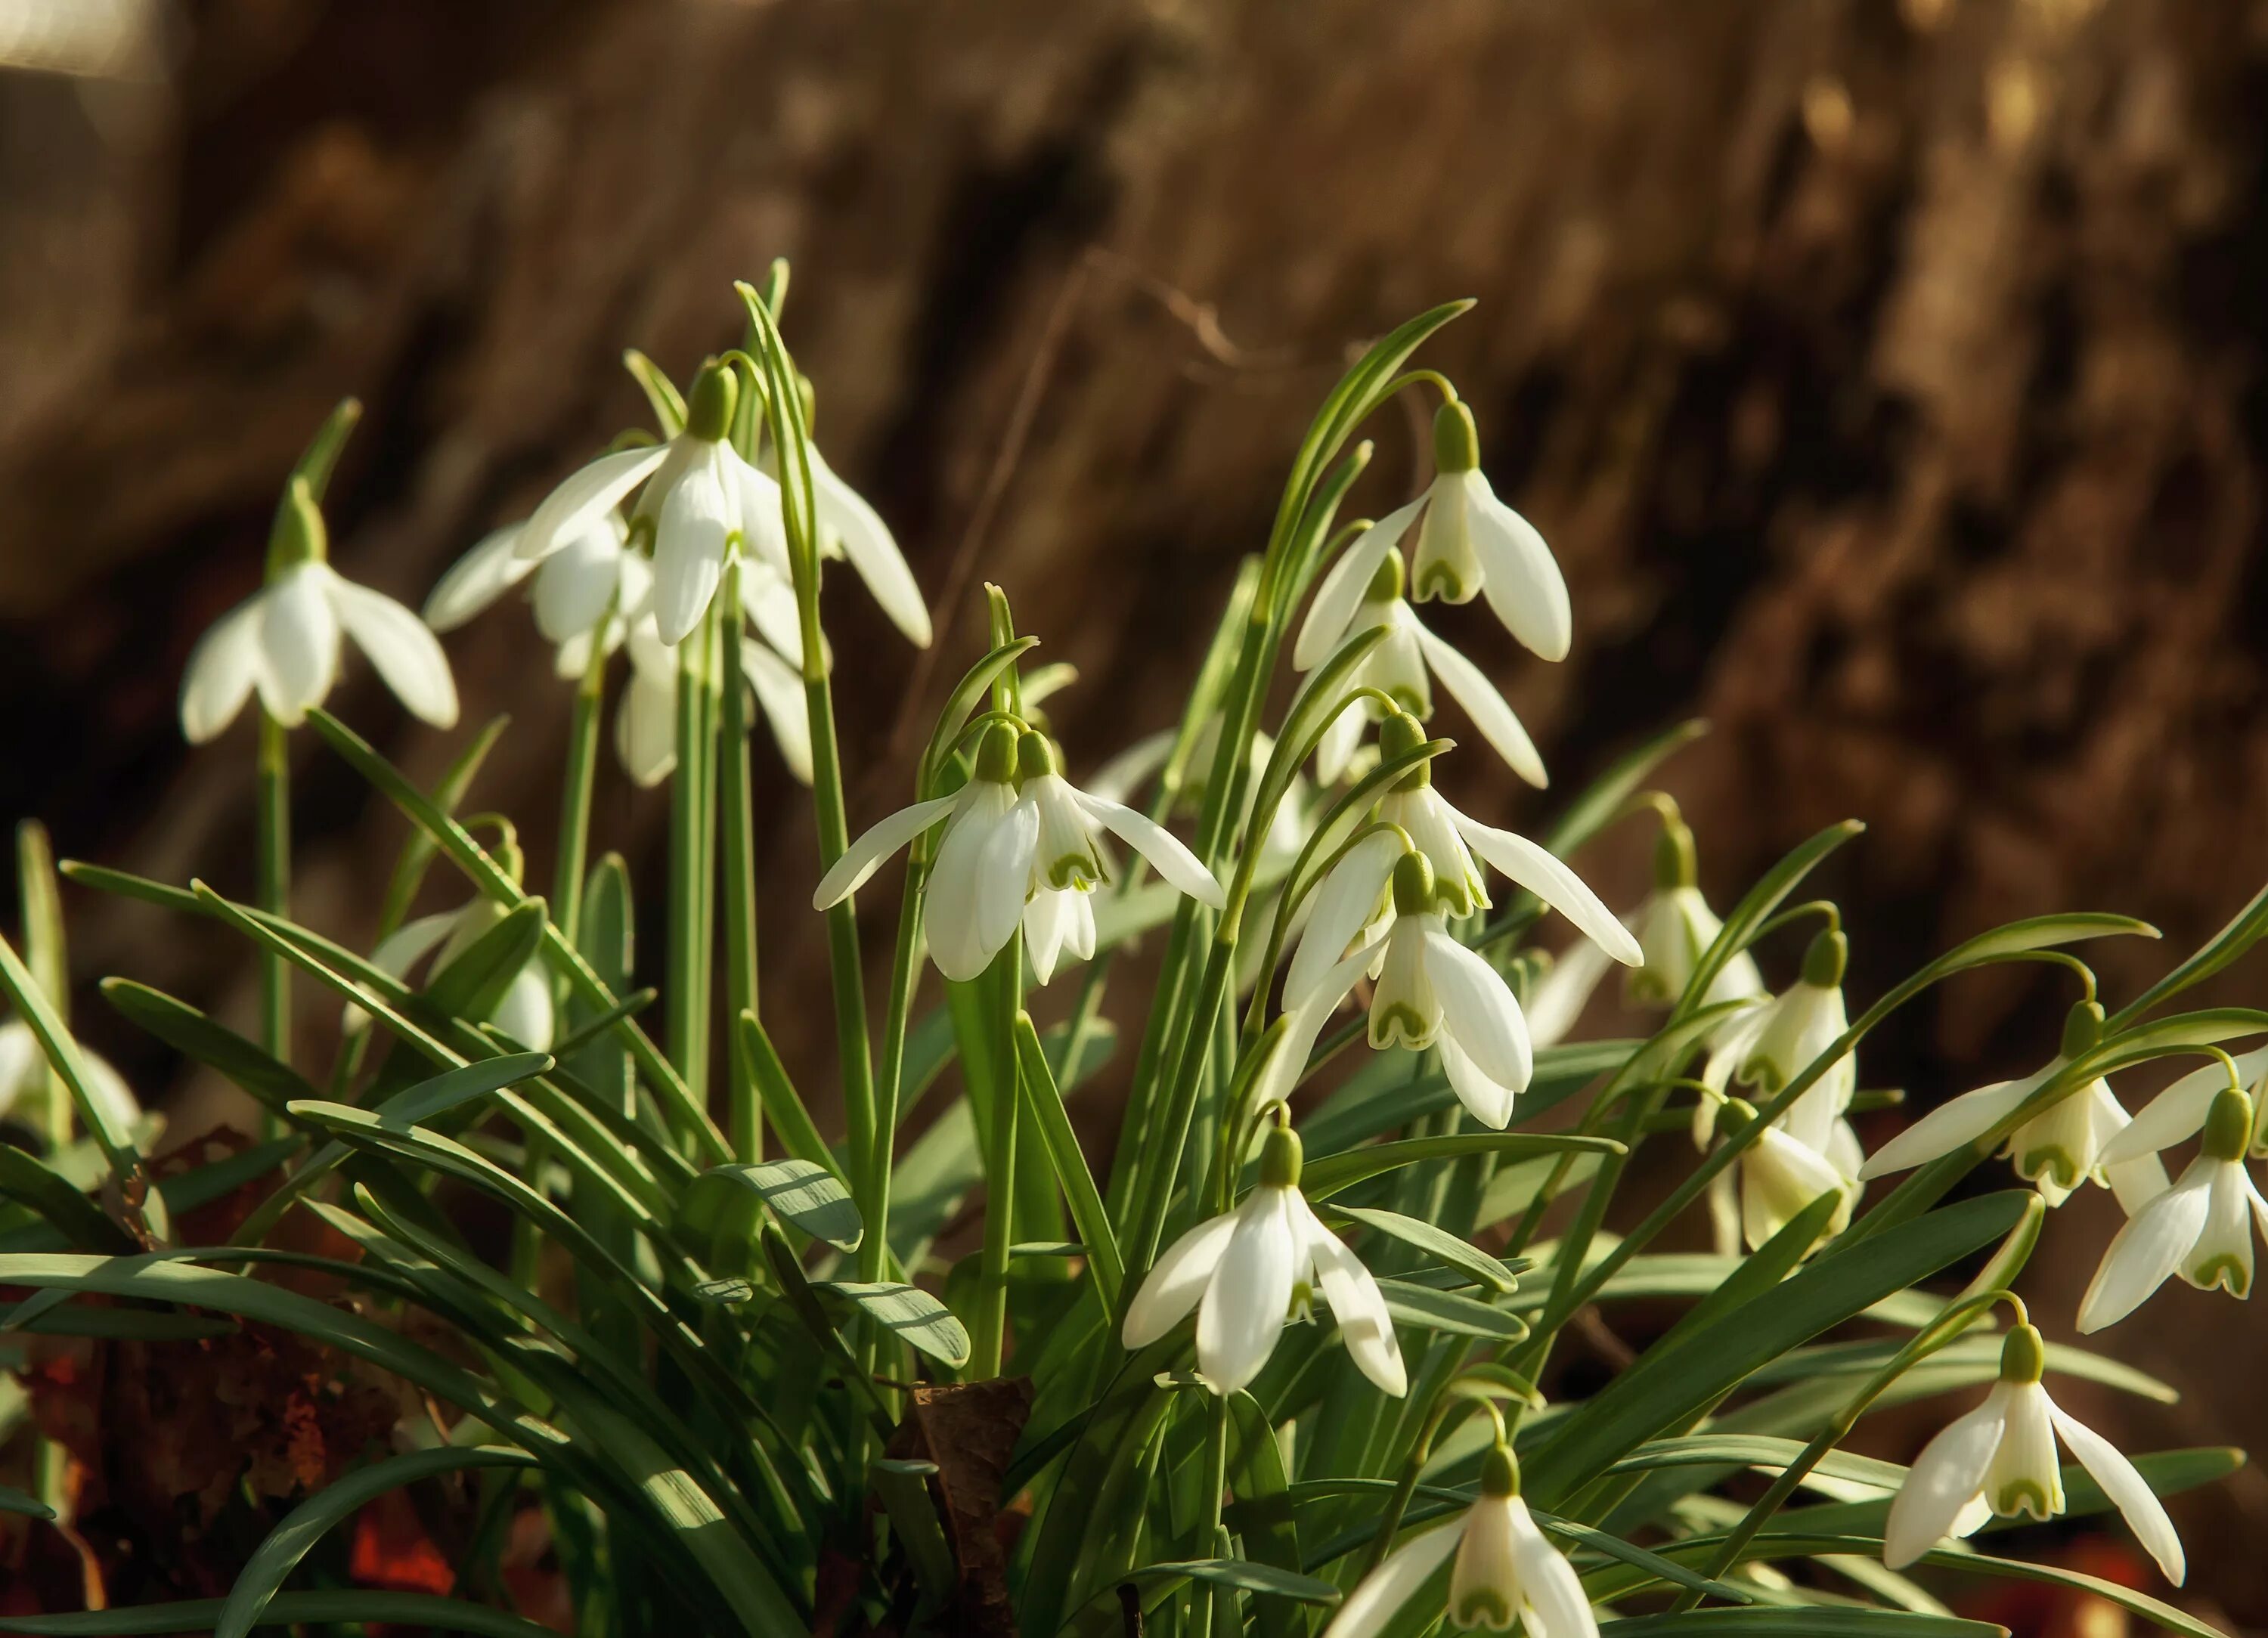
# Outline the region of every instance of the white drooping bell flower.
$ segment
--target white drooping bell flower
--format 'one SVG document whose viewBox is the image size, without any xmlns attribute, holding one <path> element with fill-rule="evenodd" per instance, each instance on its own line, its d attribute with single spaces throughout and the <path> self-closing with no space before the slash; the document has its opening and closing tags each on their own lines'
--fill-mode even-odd
<svg viewBox="0 0 2268 1638">
<path fill-rule="evenodd" d="M 1075 892 L 1084 896 L 1108 878 L 1096 826 L 1110 831 L 1138 852 L 1174 886 L 1218 910 L 1225 900 L 1217 879 L 1177 838 L 1131 808 L 1078 790 L 1062 777 L 1054 748 L 1042 735 L 996 721 L 982 737 L 971 777 L 959 793 L 919 803 L 888 817 L 854 841 L 823 878 L 814 896 L 814 908 L 825 909 L 857 890 L 887 857 L 939 820 L 950 819 L 930 875 L 924 920 L 933 961 L 946 978 L 964 981 L 979 975 L 1014 935 L 1035 894 Z M 1053 940 L 1049 966 L 1062 949 L 1092 944 L 1090 922 L 1084 929 L 1059 900 L 1050 900 L 1041 911 L 1042 938 Z"/>
<path fill-rule="evenodd" d="M 1374 688 L 1413 716 L 1424 721 L 1433 712 L 1430 676 L 1439 679 L 1517 775 L 1540 789 L 1549 779 L 1532 740 L 1501 693 L 1470 659 L 1423 626 L 1403 596 L 1404 567 L 1387 524 L 1380 524 L 1351 546 L 1323 578 L 1296 640 L 1292 664 L 1303 672 L 1324 664 L 1351 637 L 1383 626 L 1388 633 L 1347 679 L 1346 687 Z M 1385 709 L 1375 699 L 1352 701 L 1335 717 L 1318 742 L 1315 771 L 1325 784 L 1334 783 L 1344 774 L 1360 743 L 1364 724 L 1382 717 Z"/>
<path fill-rule="evenodd" d="M 1541 534 L 1523 517 L 1498 499 L 1479 466 L 1476 430 L 1469 407 L 1451 400 L 1438 409 L 1433 430 L 1436 475 L 1419 503 L 1425 508 L 1410 573 L 1414 599 L 1463 603 L 1480 591 L 1511 635 L 1541 657 L 1554 662 L 1565 658 L 1572 643 L 1572 612 L 1564 576 Z"/>
<path fill-rule="evenodd" d="M 1354 1588 L 1326 1628 L 1322 1638 L 1375 1638 L 1395 1626 L 1395 1619 L 1454 1554 L 1447 1593 L 1447 1620 L 1454 1628 L 1507 1631 L 1517 1622 L 1525 1638 L 1597 1638 L 1599 1628 L 1578 1576 L 1564 1556 L 1545 1538 L 1521 1495 L 1518 1464 L 1509 1448 L 1499 1442 L 1484 1457 L 1478 1497 L 1459 1517 L 1403 1542 Z"/>
<path fill-rule="evenodd" d="M 2116 1507 L 2169 1581 L 2177 1585 L 2184 1580 L 2185 1559 L 2179 1538 L 2160 1500 L 2130 1460 L 2102 1437 L 2057 1406 L 2043 1388 L 2044 1346 L 2039 1333 L 2028 1323 L 2018 1323 L 2004 1341 L 1999 1377 L 1982 1406 L 1952 1422 L 1931 1440 L 1911 1465 L 1889 1509 L 1884 1532 L 1883 1561 L 1893 1569 L 1905 1567 L 1945 1539 L 1967 1538 L 1994 1516 L 2043 1520 L 2061 1514 L 2066 1503 L 2057 1450 L 2058 1436 Z"/>
<path fill-rule="evenodd" d="M 2103 1145 L 2101 1157 L 2105 1167 L 2118 1167 L 2187 1141 L 2203 1127 L 2216 1096 L 2231 1083 L 2227 1065 L 2209 1062 L 2169 1085 Z M 2263 1097 L 2264 1077 L 2268 1077 L 2268 1047 L 2233 1057 L 2238 1083 L 2248 1089 L 2255 1107 L 2255 1120 L 2247 1150 L 2252 1159 L 2268 1158 L 2268 1099 Z"/>
<path fill-rule="evenodd" d="M 744 558 L 786 562 L 779 489 L 776 481 L 741 458 L 728 441 L 740 388 L 731 368 L 713 363 L 703 366 L 689 395 L 683 430 L 665 443 L 605 454 L 567 478 L 539 506 L 519 534 L 513 551 L 525 561 L 547 560 L 637 491 L 628 513 L 631 540 L 651 539 L 653 560 L 652 607 L 662 642 L 674 645 L 696 627 L 713 599 L 732 541 L 741 541 Z"/>
<path fill-rule="evenodd" d="M 5 1117 L 47 1085 L 51 1066 L 44 1048 L 29 1024 L 18 1017 L 0 1024 L 0 1117 Z M 142 1113 L 138 1101 L 122 1075 L 108 1061 L 80 1043 L 78 1052 L 88 1092 L 99 1102 L 112 1122 L 121 1130 L 129 1130 Z"/>
<path fill-rule="evenodd" d="M 924 598 L 895 539 L 874 508 L 830 467 L 814 441 L 808 445 L 821 557 L 848 561 L 887 616 L 916 647 L 927 648 L 932 640 L 932 625 Z M 768 446 L 760 463 L 768 474 L 777 474 L 777 451 Z"/>
<path fill-rule="evenodd" d="M 1818 1060 L 1849 1027 L 1842 986 L 1848 954 L 1847 940 L 1839 929 L 1829 928 L 1815 935 L 1806 952 L 1799 981 L 1746 1022 L 1748 1047 L 1737 1071 L 1740 1080 L 1766 1094 L 1777 1093 Z M 1856 1060 L 1847 1049 L 1833 1061 L 1781 1119 L 1788 1133 L 1815 1153 L 1827 1153 L 1835 1125 L 1847 1113 L 1856 1092 Z"/>
<path fill-rule="evenodd" d="M 1752 1251 L 1762 1246 L 1821 1197 L 1831 1195 L 1837 1201 L 1813 1249 L 1847 1229 L 1862 1187 L 1857 1177 L 1863 1155 L 1849 1121 L 1838 1119 L 1828 1125 L 1816 1148 L 1786 1123 L 1785 1117 L 1769 1123 L 1740 1154 L 1737 1164 L 1737 1212 L 1741 1238 Z M 1742 1100 L 1731 1099 L 1725 1105 L 1729 1115 L 1744 1123 L 1756 1113 Z"/>
<path fill-rule="evenodd" d="M 1383 1392 L 1398 1398 L 1407 1391 L 1405 1370 L 1385 1299 L 1370 1271 L 1321 1222 L 1299 1190 L 1303 1148 L 1279 1106 L 1262 1146 L 1258 1183 L 1236 1208 L 1189 1229 L 1160 1256 L 1130 1303 L 1121 1334 L 1125 1348 L 1137 1350 L 1159 1341 L 1195 1308 L 1198 1375 L 1215 1392 L 1226 1396 L 1248 1385 L 1265 1365 L 1286 1323 L 1308 1317 L 1318 1288 L 1359 1370 Z"/>
<path fill-rule="evenodd" d="M 1348 851 L 1355 869 L 1325 885 L 1286 981 L 1285 1003 L 1289 1022 L 1285 1039 L 1261 1079 L 1260 1101 L 1285 1096 L 1303 1068 L 1324 1023 L 1366 972 L 1376 973 L 1366 1036 L 1372 1047 L 1437 1048 L 1452 1087 L 1474 1118 L 1496 1129 L 1507 1126 L 1514 1099 L 1533 1076 L 1533 1049 L 1518 1000 L 1496 968 L 1448 934 L 1438 902 L 1432 870 L 1424 853 L 1406 849 L 1396 834 L 1382 830 Z M 1359 940 L 1382 890 L 1389 892 L 1389 920 Z M 1333 965 L 1328 958 L 1351 943 L 1359 947 Z"/>
<path fill-rule="evenodd" d="M 2081 1333 L 2093 1333 L 2125 1318 L 2175 1274 L 2201 1290 L 2225 1289 L 2240 1299 L 2248 1298 L 2254 1276 L 2254 1230 L 2268 1236 L 2268 1204 L 2245 1169 L 2245 1157 L 2254 1128 L 2253 1100 L 2243 1091 L 2225 1084 L 2207 1112 L 2200 1152 L 2176 1182 L 2141 1207 L 2111 1241 L 2081 1303 L 2078 1324 Z"/>
<path fill-rule="evenodd" d="M 406 709 L 436 727 L 449 728 L 458 720 L 458 698 L 447 661 L 432 634 L 414 613 L 391 598 L 344 579 L 328 562 L 328 533 L 306 479 L 294 476 L 269 548 L 265 585 L 209 628 L 190 656 L 180 691 L 180 715 L 186 738 L 203 744 L 225 730 L 256 691 L 268 715 L 284 726 L 295 726 L 326 699 L 338 674 L 344 637 L 354 640 Z"/>
<path fill-rule="evenodd" d="M 631 664 L 629 682 L 617 706 L 615 728 L 617 755 L 625 771 L 642 787 L 656 786 L 675 768 L 677 754 L 676 722 L 681 650 L 662 643 L 650 611 L 630 623 L 626 645 Z M 813 781 L 813 766 L 808 711 L 799 672 L 777 653 L 754 637 L 737 638 L 743 677 L 792 775 L 806 786 Z"/>
<path fill-rule="evenodd" d="M 1624 1000 L 1632 1006 L 1667 1005 L 1676 1002 L 1688 987 L 1702 959 L 1721 931 L 1721 921 L 1711 908 L 1697 886 L 1697 863 L 1692 833 L 1679 816 L 1665 813 L 1653 861 L 1653 891 L 1629 918 L 1645 956 L 1644 966 L 1624 978 Z M 1761 1002 L 1769 993 L 1753 956 L 1745 949 L 1736 952 L 1717 971 L 1700 1003 L 1705 1007 L 1729 1002 Z"/>
<path fill-rule="evenodd" d="M 2021 1177 L 2031 1182 L 2050 1206 L 2059 1205 L 2086 1180 L 2109 1186 L 2130 1216 L 2167 1186 L 2167 1174 L 2154 1151 L 2116 1162 L 2108 1158 L 2109 1145 L 2129 1126 L 2129 1118 L 2105 1080 L 2099 1076 L 2067 1091 L 2056 1103 L 2016 1128 L 2001 1147 Z M 2090 1001 L 2076 1003 L 2066 1017 L 2061 1052 L 2040 1070 L 2021 1079 L 1994 1083 L 1962 1095 L 1915 1122 L 1868 1158 L 1859 1174 L 1865 1181 L 1918 1165 L 1978 1141 L 2079 1056 L 2093 1049 L 2100 1038 L 2103 1017 L 2100 1004 Z"/>
<path fill-rule="evenodd" d="M 411 920 L 379 941 L 370 957 L 372 965 L 403 982 L 430 954 L 433 973 L 442 972 L 504 918 L 505 907 L 483 895 L 457 908 Z M 550 985 L 540 956 L 531 956 L 514 976 L 486 1019 L 522 1045 L 539 1051 L 549 1049 L 555 1037 L 555 1019 Z M 350 1003 L 342 1011 L 341 1028 L 352 1035 L 369 1027 L 372 1015 Z M 496 853 L 506 873 L 518 881 L 521 868 L 519 848 L 507 841 Z"/>
<path fill-rule="evenodd" d="M 517 555 L 525 523 L 508 525 L 490 533 L 445 573 L 426 600 L 422 615 L 430 628 L 444 635 L 462 626 L 533 575 L 529 598 L 538 630 L 556 647 L 561 675 L 579 677 L 595 641 L 609 655 L 620 645 L 629 623 L 645 610 L 652 587 L 652 568 L 645 557 L 631 547 L 629 528 L 618 511 L 609 509 L 585 520 L 540 563 Z"/>
</svg>

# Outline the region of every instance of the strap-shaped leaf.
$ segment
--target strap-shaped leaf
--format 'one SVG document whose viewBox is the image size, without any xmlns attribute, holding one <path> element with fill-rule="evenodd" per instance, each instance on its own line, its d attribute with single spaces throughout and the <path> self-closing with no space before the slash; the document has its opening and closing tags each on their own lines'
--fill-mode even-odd
<svg viewBox="0 0 2268 1638">
<path fill-rule="evenodd" d="M 937 1297 L 917 1288 L 898 1282 L 814 1282 L 814 1289 L 838 1297 L 917 1349 L 955 1368 L 967 1364 L 970 1355 L 970 1340 L 963 1325 Z"/>
<path fill-rule="evenodd" d="M 25 1150 L 0 1142 L 0 1195 L 26 1204 L 63 1235 L 67 1243 L 77 1249 L 128 1253 L 141 1249 L 128 1233 L 96 1204 L 45 1164 Z"/>
<path fill-rule="evenodd" d="M 1517 1281 L 1502 1262 L 1434 1223 L 1381 1208 L 1337 1206 L 1331 1208 L 1340 1216 L 1413 1246 L 1463 1274 L 1483 1288 L 1503 1295 L 1515 1290 Z"/>
<path fill-rule="evenodd" d="M 288 1102 L 320 1095 L 305 1077 L 250 1040 L 186 1003 L 151 987 L 115 976 L 103 981 L 99 988 L 104 997 L 122 1016 L 188 1058 L 215 1070 L 261 1103 L 270 1113 L 282 1118 Z"/>
<path fill-rule="evenodd" d="M 798 1157 L 769 1162 L 730 1164 L 710 1169 L 702 1177 L 736 1184 L 754 1192 L 770 1209 L 813 1238 L 825 1241 L 846 1252 L 856 1250 L 863 1238 L 863 1226 L 856 1206 L 840 1180 L 826 1168 Z"/>
<path fill-rule="evenodd" d="M 1386 1279 L 1377 1282 L 1388 1310 L 1396 1323 L 1434 1332 L 1508 1342 L 1517 1341 L 1527 1336 L 1529 1327 L 1518 1317 L 1454 1292 L 1435 1290 L 1403 1281 Z"/>
<path fill-rule="evenodd" d="M 1626 1152 L 1624 1145 L 1611 1139 L 1576 1135 L 1542 1135 L 1511 1132 L 1483 1132 L 1459 1134 L 1388 1142 L 1310 1160 L 1304 1169 L 1300 1187 L 1309 1201 L 1318 1201 L 1383 1172 L 1422 1161 L 1459 1158 L 1491 1152 L 1508 1161 L 1566 1154 L 1614 1155 Z"/>
</svg>

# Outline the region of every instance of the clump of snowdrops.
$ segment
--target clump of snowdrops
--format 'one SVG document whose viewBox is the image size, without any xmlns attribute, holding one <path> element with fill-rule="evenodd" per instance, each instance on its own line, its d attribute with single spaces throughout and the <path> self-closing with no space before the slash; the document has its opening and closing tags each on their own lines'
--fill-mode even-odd
<svg viewBox="0 0 2268 1638">
<path fill-rule="evenodd" d="M 582 1633 L 1375 1634 L 1967 1634 L 1937 1596 L 1962 1579 L 2007 1575 L 2080 1585 L 2174 1631 L 2212 1630 L 2148 1594 L 1992 1551 L 1992 1532 L 2023 1519 L 2115 1511 L 2173 1583 L 2184 1559 L 2159 1495 L 2222 1477 L 2242 1458 L 2220 1449 L 2124 1456 L 2050 1397 L 2049 1377 L 2164 1398 L 2150 1378 L 2058 1338 L 2121 1320 L 2169 1280 L 2249 1294 L 2266 1052 L 2229 1056 L 2268 1012 L 2171 1008 L 2268 927 L 2268 896 L 2146 992 L 2110 1010 L 2073 944 L 2153 931 L 2111 914 L 2046 914 L 1978 934 L 1851 1013 L 1840 915 L 1798 888 L 1859 826 L 1832 826 L 1771 868 L 1719 919 L 1698 890 L 1695 837 L 1649 775 L 1694 729 L 1670 728 L 1524 835 L 1461 804 L 1478 759 L 1543 786 L 1543 761 L 1483 664 L 1429 629 L 1419 607 L 1477 600 L 1535 661 L 1564 659 L 1575 633 L 1565 581 L 1543 537 L 1490 489 L 1470 408 L 1411 355 L 1464 305 L 1435 308 L 1375 342 L 1322 404 L 1174 720 L 1133 748 L 1057 743 L 1042 701 L 1069 681 L 988 587 L 988 628 L 888 812 L 850 812 L 832 705 L 822 579 L 842 562 L 912 645 L 932 642 L 929 609 L 888 528 L 812 442 L 815 392 L 780 337 L 785 268 L 742 296 L 747 338 L 679 386 L 630 354 L 653 415 L 467 555 L 417 615 L 330 567 L 321 502 L 353 406 L 324 426 L 284 490 L 259 593 L 214 627 L 188 664 L 180 717 L 193 741 L 256 716 L 260 877 L 248 900 L 73 863 L 64 876 L 233 929 L 262 965 L 263 1009 L 250 1036 L 128 977 L 104 986 L 115 1010 L 262 1104 L 266 1141 L 223 1164 L 151 1181 L 152 1119 L 69 1028 L 54 880 L 36 832 L 26 834 L 26 955 L 0 944 L 4 1090 L 49 1149 L 0 1150 L 10 1324 L 110 1335 L 179 1312 L 285 1329 L 399 1377 L 426 1408 L 275 1524 L 225 1600 L 0 1625 L 5 1631 L 99 1633 L 376 1620 L 501 1634 L 541 1631 L 501 1599 L 355 1590 L 329 1544 L 364 1503 L 394 1488 L 477 1517 L 467 1562 L 498 1551 L 504 1517 L 539 1507 Z M 555 652 L 571 747 L 544 896 L 504 813 L 460 812 L 497 727 L 471 735 L 438 786 L 420 790 L 322 707 L 350 641 L 412 713 L 452 730 L 458 701 L 438 641 L 518 588 Z M 2009 961 L 2048 964 L 2075 994 L 2061 1051 L 2034 1075 L 1960 1096 L 1865 1156 L 1859 1050 L 1929 987 Z M 822 1066 L 775 1051 L 754 889 L 752 808 L 799 797 L 816 806 L 812 902 L 765 910 L 827 918 L 840 1137 L 810 1113 Z M 289 914 L 291 737 L 347 760 L 409 825 L 378 926 L 307 929 Z M 2033 1315 L 2015 1287 L 2055 1206 L 2100 1185 L 2128 1214 L 2078 1314 Z M 669 878 L 640 885 L 590 842 L 608 724 L 626 776 L 670 787 Z M 1435 410 L 1423 490 L 1373 523 L 1344 517 L 1375 411 L 1407 393 Z M 1578 1319 L 1671 1299 L 1683 1314 L 1587 1398 L 1545 1395 Z M 1653 890 L 1618 914 L 1564 862 L 1609 825 L 1651 834 Z M 1926 1395 L 1948 1420 L 1910 1467 L 1845 1450 L 1869 1410 Z M 180 1244 L 171 1216 L 251 1182 L 269 1191 L 227 1245 Z M 2110 1077 L 2183 1055 L 2200 1062 L 2130 1121 Z M 1633 1033 L 1574 1039 L 1589 994 L 1617 963 Z M 1644 1143 L 1678 1157 L 1666 1195 L 1616 1201 Z M 360 1253 L 327 1258 L 276 1242 L 292 1213 L 310 1214 Z M 664 896 L 668 947 L 632 956 L 633 892 Z M 474 1196 L 512 1223 L 510 1246 L 476 1250 L 460 1210 Z M 293 1031 L 293 985 L 335 998 L 337 1031 Z M 1123 1091 L 1115 1143 L 1072 1115 L 1102 1085 Z M 1948 1201 L 1970 1172 L 2005 1152 L 2014 1185 Z M 0 1492 L 20 1512 L 69 1505 L 50 1460 L 41 1496 Z"/>
</svg>

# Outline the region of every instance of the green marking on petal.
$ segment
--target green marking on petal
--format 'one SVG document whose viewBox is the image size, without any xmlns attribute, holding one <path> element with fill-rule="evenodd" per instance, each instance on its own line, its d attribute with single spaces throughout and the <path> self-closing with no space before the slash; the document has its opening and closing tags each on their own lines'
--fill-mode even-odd
<svg viewBox="0 0 2268 1638">
<path fill-rule="evenodd" d="M 2239 1299 L 2248 1297 L 2251 1274 L 2238 1257 L 2222 1253 L 2197 1265 L 2187 1276 L 2198 1289 L 2207 1291 L 2224 1288 Z"/>
<path fill-rule="evenodd" d="M 1092 854 L 1073 854 L 1064 855 L 1049 865 L 1044 874 L 1049 886 L 1059 891 L 1068 890 L 1090 891 L 1107 878 L 1098 861 Z"/>
<path fill-rule="evenodd" d="M 1502 1630 L 1510 1626 L 1513 1614 L 1510 1602 L 1493 1588 L 1469 1589 L 1451 1611 L 1451 1618 L 1459 1627 L 1469 1627 L 1484 1626 L 1493 1630 Z"/>
<path fill-rule="evenodd" d="M 2016 1480 L 2005 1486 L 1992 1503 L 1994 1512 L 2003 1517 L 2013 1517 L 2024 1513 L 2036 1520 L 2045 1520 L 2054 1515 L 2051 1502 L 2043 1487 L 2032 1480 Z"/>
</svg>

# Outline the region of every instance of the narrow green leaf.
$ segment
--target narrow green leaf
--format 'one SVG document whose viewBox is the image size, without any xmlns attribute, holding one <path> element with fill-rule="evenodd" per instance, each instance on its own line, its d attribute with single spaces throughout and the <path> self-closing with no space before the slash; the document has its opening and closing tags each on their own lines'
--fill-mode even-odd
<svg viewBox="0 0 2268 1638">
<path fill-rule="evenodd" d="M 34 1035 L 50 1064 L 69 1088 L 78 1118 L 100 1149 L 132 1216 L 138 1223 L 149 1181 L 130 1135 L 118 1126 L 107 1105 L 92 1092 L 87 1069 L 77 1044 L 59 1012 L 7 941 L 0 937 L 0 988 Z"/>
<path fill-rule="evenodd" d="M 1575 1135 L 1480 1132 L 1391 1142 L 1309 1160 L 1303 1170 L 1300 1187 L 1310 1201 L 1318 1201 L 1383 1172 L 1423 1161 L 1454 1159 L 1489 1152 L 1512 1161 L 1565 1154 L 1621 1154 L 1625 1147 L 1614 1140 Z"/>
<path fill-rule="evenodd" d="M 1343 1595 L 1336 1587 L 1318 1578 L 1245 1560 L 1211 1559 L 1138 1566 L 1128 1572 L 1124 1579 L 1144 1582 L 1154 1581 L 1183 1582 L 1194 1580 L 1310 1605 L 1325 1605 L 1336 1603 Z"/>
<path fill-rule="evenodd" d="M 248 1039 L 192 1006 L 153 988 L 114 976 L 102 981 L 99 988 L 106 1000 L 123 1017 L 191 1060 L 214 1069 L 280 1118 L 291 1100 L 319 1096 L 317 1090 L 296 1071 Z"/>
<path fill-rule="evenodd" d="M 94 1202 L 29 1152 L 0 1142 L 0 1196 L 25 1203 L 52 1226 L 76 1249 L 128 1253 L 139 1249 L 136 1241 Z"/>
<path fill-rule="evenodd" d="M 1469 1297 L 1393 1279 L 1380 1279 L 1377 1283 L 1390 1314 L 1399 1324 L 1442 1333 L 1476 1337 L 1500 1342 L 1516 1342 L 1528 1335 L 1528 1326 L 1518 1317 Z"/>
<path fill-rule="evenodd" d="M 856 1250 L 863 1238 L 863 1227 L 857 1207 L 836 1175 L 822 1166 L 801 1159 L 789 1158 L 773 1162 L 729 1164 L 709 1169 L 702 1177 L 735 1183 L 754 1192 L 770 1209 L 810 1237 L 835 1245 L 846 1252 Z"/>
<path fill-rule="evenodd" d="M 1385 1209 L 1339 1206 L 1332 1208 L 1337 1214 L 1421 1250 L 1439 1260 L 1467 1274 L 1472 1281 L 1491 1290 L 1507 1294 L 1515 1289 L 1517 1282 L 1502 1262 L 1437 1225 Z"/>
<path fill-rule="evenodd" d="M 1086 1252 L 1106 1311 L 1116 1314 L 1124 1275 L 1122 1256 L 1102 1198 L 1080 1150 L 1038 1035 L 1028 1013 L 1019 1010 L 1015 1021 L 1015 1043 L 1023 1107 L 1030 1113 Z"/>
<path fill-rule="evenodd" d="M 51 1520 L 56 1517 L 55 1509 L 29 1494 L 10 1486 L 0 1485 L 0 1511 Z"/>
<path fill-rule="evenodd" d="M 674 437 L 683 428 L 687 409 L 681 393 L 661 369 L 642 351 L 630 348 L 622 354 L 622 363 L 644 393 L 658 426 L 664 437 Z"/>
<path fill-rule="evenodd" d="M 955 1369 L 967 1364 L 970 1351 L 969 1336 L 961 1322 L 938 1298 L 917 1288 L 898 1282 L 814 1282 L 814 1289 L 841 1298 L 911 1346 Z"/>
</svg>

